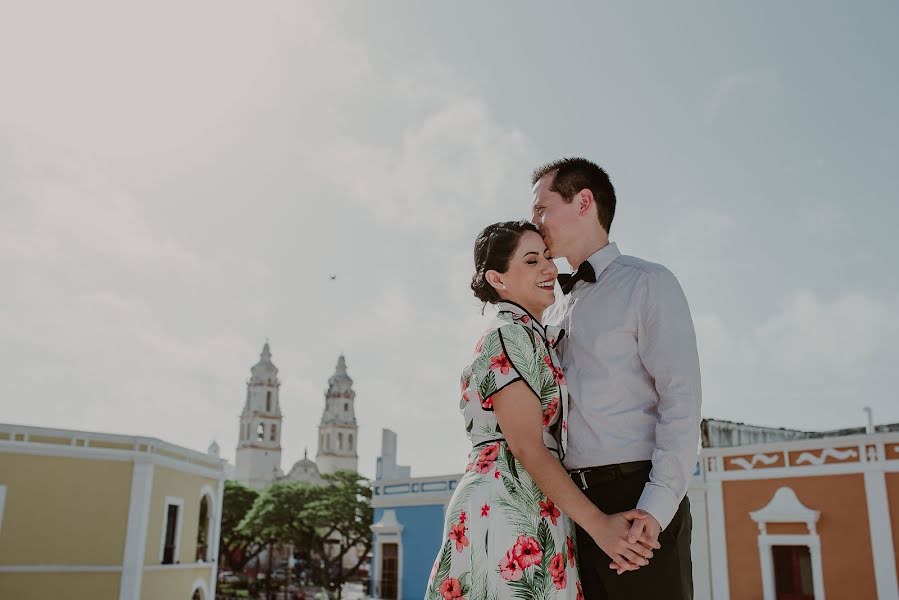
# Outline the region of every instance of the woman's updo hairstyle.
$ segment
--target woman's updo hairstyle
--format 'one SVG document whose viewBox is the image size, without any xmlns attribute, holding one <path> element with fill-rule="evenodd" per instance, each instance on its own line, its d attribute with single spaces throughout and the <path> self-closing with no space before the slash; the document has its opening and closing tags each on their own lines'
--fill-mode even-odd
<svg viewBox="0 0 899 600">
<path fill-rule="evenodd" d="M 516 249 L 523 234 L 528 231 L 539 233 L 538 229 L 531 222 L 524 220 L 494 223 L 484 228 L 476 238 L 474 248 L 474 258 L 475 272 L 471 282 L 471 288 L 478 299 L 486 303 L 498 303 L 501 299 L 497 291 L 486 279 L 486 271 L 494 270 L 504 274 L 508 269 L 510 260 Z"/>
</svg>

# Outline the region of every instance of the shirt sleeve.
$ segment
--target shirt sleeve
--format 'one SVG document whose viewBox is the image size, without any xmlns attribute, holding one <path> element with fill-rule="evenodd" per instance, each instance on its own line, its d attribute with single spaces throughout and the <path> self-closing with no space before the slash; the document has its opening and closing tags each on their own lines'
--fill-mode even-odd
<svg viewBox="0 0 899 600">
<path fill-rule="evenodd" d="M 486 410 L 492 410 L 491 397 L 515 381 L 522 380 L 533 390 L 540 390 L 539 376 L 540 370 L 535 357 L 534 344 L 531 334 L 520 324 L 509 324 L 490 331 L 485 335 L 480 345 L 480 351 L 473 365 L 473 376 L 477 378 L 477 389 L 481 406 Z M 539 399 L 539 391 L 535 391 Z"/>
<path fill-rule="evenodd" d="M 638 351 L 645 368 L 654 380 L 659 399 L 657 423 L 655 429 L 655 448 L 652 455 L 652 469 L 637 506 L 654 516 L 663 529 L 668 526 L 687 491 L 691 477 L 695 470 L 698 453 L 701 399 L 700 369 L 694 328 L 686 298 L 676 278 L 667 270 L 647 273 L 638 312 Z"/>
</svg>

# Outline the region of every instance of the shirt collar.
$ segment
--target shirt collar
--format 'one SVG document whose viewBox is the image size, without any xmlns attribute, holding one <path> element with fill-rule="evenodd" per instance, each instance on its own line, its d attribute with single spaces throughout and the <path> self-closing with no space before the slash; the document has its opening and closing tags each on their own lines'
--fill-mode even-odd
<svg viewBox="0 0 899 600">
<path fill-rule="evenodd" d="M 597 279 L 609 265 L 622 255 L 621 254 L 615 242 L 611 242 L 597 251 L 587 258 L 587 260 L 593 268 Z"/>
</svg>

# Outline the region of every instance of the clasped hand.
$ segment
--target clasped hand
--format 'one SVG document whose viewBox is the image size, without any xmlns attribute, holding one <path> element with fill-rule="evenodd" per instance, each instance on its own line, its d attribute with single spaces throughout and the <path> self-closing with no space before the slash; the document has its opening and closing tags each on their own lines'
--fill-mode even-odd
<svg viewBox="0 0 899 600">
<path fill-rule="evenodd" d="M 614 569 L 619 575 L 627 571 L 636 570 L 648 564 L 653 555 L 653 551 L 661 547 L 658 540 L 661 527 L 657 520 L 649 513 L 640 509 L 632 510 L 606 516 L 604 523 L 594 538 L 598 546 L 612 559 L 609 568 Z"/>
</svg>

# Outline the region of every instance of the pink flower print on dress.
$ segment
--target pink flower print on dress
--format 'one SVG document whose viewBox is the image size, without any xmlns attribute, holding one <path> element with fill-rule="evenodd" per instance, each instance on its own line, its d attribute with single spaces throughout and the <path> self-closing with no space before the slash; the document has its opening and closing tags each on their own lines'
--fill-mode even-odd
<svg viewBox="0 0 899 600">
<path fill-rule="evenodd" d="M 489 368 L 492 370 L 499 370 L 501 374 L 505 375 L 509 373 L 511 367 L 511 363 L 505 353 L 500 353 L 500 354 L 491 358 Z"/>
<path fill-rule="evenodd" d="M 513 555 L 513 550 L 510 549 L 499 563 L 500 573 L 502 578 L 508 581 L 519 581 L 523 575 L 523 570 Z"/>
<path fill-rule="evenodd" d="M 489 515 L 490 508 L 491 508 L 489 504 L 485 503 L 481 508 L 481 516 L 484 517 L 488 517 Z"/>
<path fill-rule="evenodd" d="M 558 553 L 550 560 L 549 571 L 556 589 L 559 590 L 567 588 L 567 579 L 565 557 L 563 553 Z"/>
<path fill-rule="evenodd" d="M 441 584 L 440 591 L 444 600 L 453 600 L 462 596 L 462 589 L 459 580 L 455 578 L 446 578 Z"/>
<path fill-rule="evenodd" d="M 558 409 L 559 403 L 559 398 L 553 397 L 543 412 L 543 426 L 545 427 L 550 424 Z"/>
<path fill-rule="evenodd" d="M 465 524 L 460 522 L 452 525 L 447 539 L 454 541 L 457 552 L 462 552 L 465 547 L 469 546 L 469 540 L 465 533 L 467 529 L 464 525 Z"/>
<path fill-rule="evenodd" d="M 524 569 L 541 562 L 543 557 L 542 549 L 536 539 L 525 535 L 520 534 L 512 550 L 513 555 L 521 568 Z"/>
<path fill-rule="evenodd" d="M 554 526 L 558 525 L 557 520 L 561 515 L 561 513 L 551 500 L 547 499 L 547 500 L 539 502 L 540 510 L 540 516 L 550 519 L 550 520 Z"/>
</svg>

